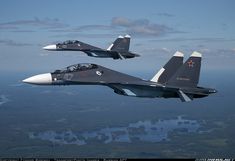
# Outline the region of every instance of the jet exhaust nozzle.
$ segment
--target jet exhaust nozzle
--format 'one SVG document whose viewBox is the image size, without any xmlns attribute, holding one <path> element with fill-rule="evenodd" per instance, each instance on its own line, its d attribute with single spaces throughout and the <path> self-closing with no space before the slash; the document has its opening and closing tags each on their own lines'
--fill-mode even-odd
<svg viewBox="0 0 235 161">
<path fill-rule="evenodd" d="M 215 89 L 211 89 L 210 88 L 209 93 L 216 93 L 219 92 Z"/>
</svg>

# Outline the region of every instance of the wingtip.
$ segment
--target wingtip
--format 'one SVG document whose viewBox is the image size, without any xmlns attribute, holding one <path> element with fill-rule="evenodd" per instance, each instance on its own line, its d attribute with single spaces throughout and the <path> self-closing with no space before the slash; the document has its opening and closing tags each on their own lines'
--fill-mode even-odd
<svg viewBox="0 0 235 161">
<path fill-rule="evenodd" d="M 191 57 L 202 57 L 202 54 L 196 51 L 194 51 L 191 55 Z"/>
</svg>

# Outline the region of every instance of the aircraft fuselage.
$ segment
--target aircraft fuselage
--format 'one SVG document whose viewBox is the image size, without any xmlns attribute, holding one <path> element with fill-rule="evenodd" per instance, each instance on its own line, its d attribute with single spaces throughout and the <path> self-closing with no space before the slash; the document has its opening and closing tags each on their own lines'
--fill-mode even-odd
<svg viewBox="0 0 235 161">
<path fill-rule="evenodd" d="M 200 87 L 192 88 L 181 87 L 181 88 L 165 84 L 161 84 L 154 82 L 145 80 L 125 74 L 94 64 L 76 64 L 61 70 L 57 70 L 51 73 L 39 75 L 34 76 L 24 80 L 24 82 L 33 84 L 44 85 L 102 85 L 107 86 L 113 89 L 115 93 L 126 96 L 141 97 L 156 98 L 154 97 L 173 98 L 179 98 L 179 91 L 183 91 L 185 93 L 190 95 L 194 98 L 198 98 L 205 97 L 212 93 L 217 91 L 213 89 Z"/>
</svg>

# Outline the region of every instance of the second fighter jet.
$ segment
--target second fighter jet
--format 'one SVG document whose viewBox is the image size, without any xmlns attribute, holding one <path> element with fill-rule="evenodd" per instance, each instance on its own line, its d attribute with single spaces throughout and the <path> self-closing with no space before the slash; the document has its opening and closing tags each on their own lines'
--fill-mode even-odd
<svg viewBox="0 0 235 161">
<path fill-rule="evenodd" d="M 129 51 L 130 41 L 131 37 L 128 35 L 124 36 L 126 37 L 120 36 L 106 49 L 99 48 L 83 42 L 76 40 L 69 40 L 62 43 L 58 43 L 56 44 L 50 45 L 43 47 L 43 49 L 53 51 L 81 51 L 85 53 L 89 56 L 94 57 L 104 58 L 123 59 L 127 59 L 137 57 L 140 55 L 131 52 Z"/>
</svg>

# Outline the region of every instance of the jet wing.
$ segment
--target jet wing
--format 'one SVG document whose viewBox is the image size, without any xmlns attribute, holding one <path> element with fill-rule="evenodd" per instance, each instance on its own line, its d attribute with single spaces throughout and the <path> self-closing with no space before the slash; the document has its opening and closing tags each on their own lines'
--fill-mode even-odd
<svg viewBox="0 0 235 161">
<path fill-rule="evenodd" d="M 80 50 L 85 53 L 89 56 L 94 57 L 109 57 L 115 59 L 125 59 L 122 55 L 117 52 L 113 51 L 111 51 L 100 49 L 92 49 L 88 50 Z"/>
<path fill-rule="evenodd" d="M 140 97 L 152 97 L 152 98 L 160 96 L 159 95 L 158 91 L 157 93 L 155 92 L 159 90 L 157 89 L 162 87 L 161 86 L 156 84 L 152 85 L 147 82 L 143 81 L 139 81 L 135 83 L 134 82 L 128 83 L 109 83 L 105 85 L 113 89 L 115 93 L 123 95 L 133 96 Z"/>
</svg>

